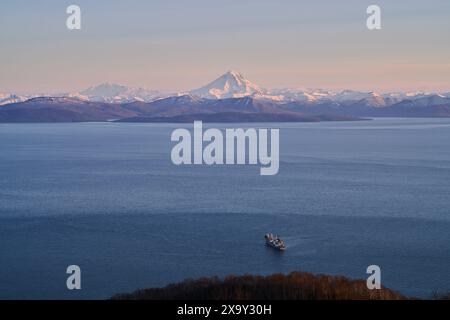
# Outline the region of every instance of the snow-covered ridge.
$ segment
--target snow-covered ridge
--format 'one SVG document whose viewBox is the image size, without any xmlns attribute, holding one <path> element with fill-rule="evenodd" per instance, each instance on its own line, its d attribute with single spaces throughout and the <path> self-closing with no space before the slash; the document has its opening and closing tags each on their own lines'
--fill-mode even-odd
<svg viewBox="0 0 450 320">
<path fill-rule="evenodd" d="M 26 101 L 32 98 L 33 98 L 40 96 L 44 96 L 42 95 L 27 95 L 9 94 L 10 93 L 4 94 L 0 93 L 0 106 L 14 103 L 18 103 Z"/>
<path fill-rule="evenodd" d="M 407 100 L 413 101 L 419 100 L 415 103 L 409 103 L 414 106 L 422 106 L 447 104 L 450 97 L 450 92 L 442 93 L 410 92 L 395 92 L 383 94 L 351 90 L 335 91 L 320 89 L 298 88 L 287 88 L 267 90 L 246 79 L 241 73 L 234 71 L 229 71 L 210 83 L 200 88 L 188 92 L 171 94 L 164 94 L 156 90 L 151 90 L 143 88 L 135 88 L 117 84 L 105 83 L 76 92 L 51 95 L 47 94 L 37 95 L 20 95 L 12 93 L 0 94 L 0 105 L 22 102 L 32 98 L 43 96 L 53 96 L 74 98 L 85 101 L 112 103 L 126 103 L 139 101 L 144 102 L 151 102 L 163 98 L 189 95 L 193 99 L 197 98 L 206 99 L 219 99 L 249 97 L 262 100 L 267 100 L 276 103 L 283 103 L 296 102 L 310 104 L 333 102 L 345 106 L 357 103 L 369 107 L 386 107 Z"/>
<path fill-rule="evenodd" d="M 70 94 L 70 96 L 96 102 L 119 103 L 133 102 L 135 101 L 150 102 L 154 100 L 163 96 L 159 91 L 154 90 L 150 90 L 142 88 L 134 88 L 121 85 L 114 84 L 108 83 L 104 83 L 99 85 L 91 87 L 85 90 L 75 93 Z"/>
</svg>

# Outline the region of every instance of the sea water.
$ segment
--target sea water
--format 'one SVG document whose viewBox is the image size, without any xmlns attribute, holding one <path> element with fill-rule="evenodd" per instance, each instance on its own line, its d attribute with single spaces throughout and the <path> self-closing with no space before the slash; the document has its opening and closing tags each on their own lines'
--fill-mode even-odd
<svg viewBox="0 0 450 320">
<path fill-rule="evenodd" d="M 188 278 L 217 275 L 286 273 L 297 271 L 343 275 L 352 278 L 367 278 L 366 267 L 375 264 L 380 266 L 382 284 L 407 295 L 429 298 L 434 292 L 450 291 L 450 119 L 375 119 L 371 121 L 344 122 L 235 124 L 237 128 L 280 128 L 280 166 L 277 176 L 261 176 L 256 166 L 174 166 L 171 160 L 171 131 L 180 127 L 192 128 L 192 124 L 77 123 L 73 124 L 0 124 L 0 299 L 28 298 L 99 299 L 145 287 L 161 286 Z M 69 292 L 66 287 L 66 267 L 75 264 L 82 269 L 82 290 Z M 264 246 L 264 234 L 268 232 L 279 234 L 286 241 L 287 249 L 283 254 Z M 228 128 L 233 124 L 203 124 L 207 127 Z"/>
</svg>

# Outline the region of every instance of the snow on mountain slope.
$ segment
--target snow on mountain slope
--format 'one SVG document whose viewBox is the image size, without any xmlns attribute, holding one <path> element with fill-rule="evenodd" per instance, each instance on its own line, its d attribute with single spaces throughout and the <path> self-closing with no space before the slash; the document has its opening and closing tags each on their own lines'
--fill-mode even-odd
<svg viewBox="0 0 450 320">
<path fill-rule="evenodd" d="M 211 99 L 215 99 L 234 98 L 257 95 L 265 95 L 266 91 L 248 80 L 241 74 L 237 72 L 233 71 L 229 71 L 217 79 L 205 86 L 190 92 L 192 94 L 204 98 Z"/>
<path fill-rule="evenodd" d="M 429 96 L 412 100 L 411 105 L 411 106 L 416 107 L 426 107 L 433 106 L 446 105 L 450 105 L 450 98 L 448 98 L 443 95 L 431 95 Z"/>
<path fill-rule="evenodd" d="M 329 97 L 334 101 L 338 102 L 357 101 L 365 99 L 372 97 L 377 94 L 373 92 L 363 92 L 351 90 L 345 90 L 332 95 Z"/>
<path fill-rule="evenodd" d="M 388 107 L 392 105 L 401 101 L 401 99 L 396 97 L 394 97 L 387 95 L 382 95 L 372 92 L 369 96 L 355 103 L 361 106 L 372 108 L 377 108 Z"/>
<path fill-rule="evenodd" d="M 99 85 L 92 87 L 77 93 L 70 94 L 70 96 L 75 97 L 86 100 L 97 102 L 120 103 L 132 102 L 137 101 L 150 102 L 152 101 L 163 96 L 160 92 L 153 90 L 149 90 L 141 88 L 133 88 L 115 84 L 108 83 L 104 83 Z"/>
<path fill-rule="evenodd" d="M 22 102 L 25 101 L 30 98 L 30 96 L 11 94 L 0 94 L 0 106 L 3 105 L 14 103 Z"/>
<path fill-rule="evenodd" d="M 291 102 L 296 101 L 301 102 L 314 103 L 323 100 L 328 100 L 333 93 L 332 92 L 320 89 L 314 89 L 292 88 L 286 89 L 275 89 L 270 91 L 268 94 L 283 98 L 281 99 L 286 102 Z"/>
<path fill-rule="evenodd" d="M 51 96 L 77 98 L 84 101 L 110 103 L 118 104 L 136 102 L 152 102 L 159 99 L 174 97 L 174 103 L 179 103 L 177 96 L 183 99 L 224 99 L 250 97 L 262 102 L 272 102 L 278 104 L 298 102 L 300 104 L 311 106 L 332 103 L 339 106 L 359 106 L 376 108 L 392 106 L 403 101 L 412 106 L 427 106 L 448 104 L 449 92 L 443 94 L 419 92 L 395 92 L 380 94 L 369 91 L 365 92 L 352 90 L 335 91 L 320 89 L 298 88 L 289 88 L 266 90 L 246 79 L 241 73 L 234 71 L 229 71 L 207 85 L 191 91 L 175 94 L 164 94 L 155 90 L 150 90 L 109 83 L 104 83 L 78 92 L 53 94 L 29 94 L 19 95 L 11 93 L 0 94 L 0 106 L 13 103 L 22 102 L 32 98 L 43 96 Z"/>
</svg>

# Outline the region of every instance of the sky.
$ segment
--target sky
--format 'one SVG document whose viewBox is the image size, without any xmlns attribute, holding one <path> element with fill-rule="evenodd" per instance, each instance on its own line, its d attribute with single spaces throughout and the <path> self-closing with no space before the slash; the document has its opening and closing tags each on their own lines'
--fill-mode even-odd
<svg viewBox="0 0 450 320">
<path fill-rule="evenodd" d="M 229 70 L 239 71 L 250 80 L 265 88 L 305 87 L 310 88 L 369 90 L 381 92 L 394 91 L 450 91 L 450 1 L 446 0 L 369 0 L 219 0 L 128 0 L 124 1 L 112 0 L 1 0 L 0 5 L 0 93 L 53 93 L 78 91 L 103 82 L 109 82 L 170 92 L 184 91 L 202 86 Z M 80 5 L 82 17 L 82 29 L 75 31 L 66 29 L 66 7 L 72 4 Z M 369 31 L 366 26 L 366 7 L 374 3 L 381 7 L 382 30 Z"/>
</svg>

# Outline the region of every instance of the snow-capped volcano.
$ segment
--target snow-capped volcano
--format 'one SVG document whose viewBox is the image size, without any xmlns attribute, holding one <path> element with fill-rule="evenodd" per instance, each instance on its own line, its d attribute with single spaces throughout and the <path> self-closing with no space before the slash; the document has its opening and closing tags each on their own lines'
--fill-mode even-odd
<svg viewBox="0 0 450 320">
<path fill-rule="evenodd" d="M 190 92 L 192 94 L 203 98 L 212 99 L 237 98 L 241 97 L 257 95 L 264 95 L 266 91 L 255 84 L 246 79 L 243 75 L 238 72 L 233 71 L 229 71 L 217 79 L 205 86 Z"/>
</svg>

